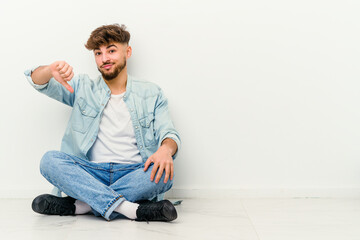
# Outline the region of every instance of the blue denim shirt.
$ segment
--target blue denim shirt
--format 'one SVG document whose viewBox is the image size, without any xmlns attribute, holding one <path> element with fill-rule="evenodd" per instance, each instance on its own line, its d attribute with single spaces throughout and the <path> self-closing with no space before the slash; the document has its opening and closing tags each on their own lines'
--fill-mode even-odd
<svg viewBox="0 0 360 240">
<path fill-rule="evenodd" d="M 74 93 L 71 93 L 52 77 L 47 84 L 41 85 L 37 85 L 32 81 L 31 74 L 36 68 L 25 71 L 25 75 L 31 85 L 40 92 L 73 108 L 65 133 L 62 140 L 61 151 L 88 160 L 88 152 L 96 140 L 103 111 L 111 96 L 111 91 L 101 76 L 95 80 L 91 80 L 88 75 L 83 74 L 74 76 L 68 83 L 74 88 Z M 174 126 L 169 114 L 168 106 L 168 102 L 162 91 L 156 84 L 145 81 L 135 79 L 128 74 L 126 92 L 123 98 L 130 113 L 137 143 L 143 162 L 145 162 L 152 154 L 156 152 L 165 138 L 171 138 L 176 142 L 179 151 L 181 142 L 179 135 Z M 172 158 L 175 159 L 178 151 Z"/>
</svg>

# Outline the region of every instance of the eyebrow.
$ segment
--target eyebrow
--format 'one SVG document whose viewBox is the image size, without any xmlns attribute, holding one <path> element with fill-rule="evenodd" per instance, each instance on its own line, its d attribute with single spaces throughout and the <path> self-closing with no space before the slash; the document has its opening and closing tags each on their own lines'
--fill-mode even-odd
<svg viewBox="0 0 360 240">
<path fill-rule="evenodd" d="M 107 49 L 113 47 L 117 48 L 116 45 L 112 44 L 113 45 L 109 45 L 107 48 Z"/>
<path fill-rule="evenodd" d="M 108 49 L 112 47 L 118 48 L 117 47 L 117 46 L 113 44 L 110 45 L 105 48 Z M 95 48 L 94 51 L 99 50 L 101 49 L 99 48 Z"/>
</svg>

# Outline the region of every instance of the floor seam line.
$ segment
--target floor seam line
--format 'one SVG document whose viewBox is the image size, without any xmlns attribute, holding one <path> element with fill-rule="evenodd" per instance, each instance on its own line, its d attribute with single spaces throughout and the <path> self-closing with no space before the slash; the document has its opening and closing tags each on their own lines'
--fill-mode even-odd
<svg viewBox="0 0 360 240">
<path fill-rule="evenodd" d="M 249 220 L 252 227 L 256 234 L 258 240 L 261 240 L 258 233 L 252 220 L 250 217 L 250 216 L 247 211 L 243 203 L 243 200 L 240 200 L 242 206 L 246 215 Z"/>
</svg>

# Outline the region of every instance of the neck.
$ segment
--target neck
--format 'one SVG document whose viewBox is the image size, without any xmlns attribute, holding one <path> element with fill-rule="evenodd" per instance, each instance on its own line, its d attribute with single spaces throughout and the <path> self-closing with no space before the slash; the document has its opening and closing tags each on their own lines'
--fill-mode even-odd
<svg viewBox="0 0 360 240">
<path fill-rule="evenodd" d="M 120 94 L 126 91 L 127 77 L 127 67 L 125 67 L 120 73 L 118 76 L 113 79 L 109 80 L 106 80 L 104 79 L 105 82 L 108 86 L 111 91 L 111 93 L 115 95 Z"/>
</svg>

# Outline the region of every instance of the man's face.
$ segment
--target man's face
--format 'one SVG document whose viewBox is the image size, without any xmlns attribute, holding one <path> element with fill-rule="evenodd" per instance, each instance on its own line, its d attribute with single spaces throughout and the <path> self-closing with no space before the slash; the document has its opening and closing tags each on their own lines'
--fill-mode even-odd
<svg viewBox="0 0 360 240">
<path fill-rule="evenodd" d="M 99 71 L 100 71 L 104 79 L 109 81 L 117 77 L 123 70 L 126 66 L 127 58 L 129 58 L 131 54 L 131 47 L 127 46 L 127 44 L 115 43 L 109 43 L 111 44 L 101 46 L 97 49 L 94 49 L 95 60 Z"/>
</svg>

